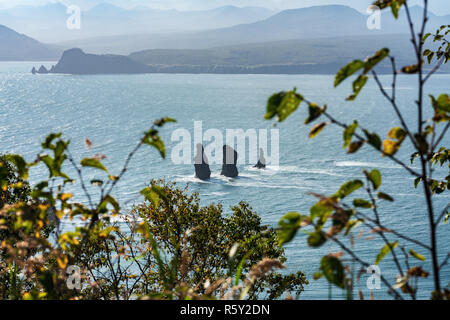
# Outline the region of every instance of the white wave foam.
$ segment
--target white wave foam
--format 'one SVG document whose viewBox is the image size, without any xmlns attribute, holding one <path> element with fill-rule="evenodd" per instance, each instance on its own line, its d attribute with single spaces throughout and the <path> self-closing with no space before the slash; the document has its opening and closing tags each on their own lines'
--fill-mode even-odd
<svg viewBox="0 0 450 320">
<path fill-rule="evenodd" d="M 261 173 L 262 174 L 266 174 L 273 175 L 277 173 L 296 173 L 311 174 L 315 174 L 335 176 L 344 176 L 332 171 L 333 170 L 311 168 L 301 168 L 297 166 L 286 166 L 270 167 L 270 166 L 263 169 L 259 169 L 251 167 L 247 167 L 246 170 L 257 171 Z"/>
<path fill-rule="evenodd" d="M 219 197 L 228 195 L 230 193 L 228 192 L 212 192 L 210 193 L 206 193 L 202 195 L 205 196 L 219 196 Z"/>
<path fill-rule="evenodd" d="M 392 165 L 380 163 L 367 162 L 351 161 L 337 161 L 339 162 L 334 162 L 335 166 L 340 167 L 373 167 L 389 169 L 394 169 L 403 168 L 399 165 Z"/>
</svg>

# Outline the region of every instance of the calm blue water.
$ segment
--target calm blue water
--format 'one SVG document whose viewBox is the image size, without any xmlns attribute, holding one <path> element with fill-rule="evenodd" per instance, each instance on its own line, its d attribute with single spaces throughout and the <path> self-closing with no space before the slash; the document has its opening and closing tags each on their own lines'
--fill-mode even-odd
<svg viewBox="0 0 450 320">
<path fill-rule="evenodd" d="M 203 130 L 214 127 L 220 130 L 241 128 L 270 129 L 273 124 L 263 120 L 267 98 L 274 92 L 295 87 L 311 100 L 321 103 L 328 103 L 329 111 L 342 121 L 349 122 L 357 118 L 363 126 L 384 134 L 398 123 L 393 112 L 378 92 L 374 82 L 370 82 L 355 103 L 346 102 L 345 98 L 350 92 L 349 85 L 335 90 L 332 86 L 333 77 L 318 75 L 285 76 L 281 75 L 165 75 L 83 76 L 54 75 L 32 76 L 29 72 L 35 63 L 0 63 L 0 153 L 22 153 L 30 162 L 40 150 L 40 142 L 50 132 L 63 132 L 71 141 L 71 150 L 77 160 L 101 152 L 109 157 L 104 161 L 112 173 L 118 173 L 126 157 L 144 131 L 150 127 L 154 119 L 164 116 L 176 118 L 178 123 L 165 128 L 162 133 L 169 155 L 174 144 L 169 141 L 173 129 L 186 128 L 192 132 L 194 120 L 203 120 Z M 265 223 L 275 227 L 283 213 L 291 211 L 308 212 L 315 199 L 308 195 L 309 190 L 332 195 L 346 179 L 363 178 L 362 169 L 380 168 L 383 175 L 382 190 L 394 196 L 395 204 L 383 204 L 380 210 L 385 224 L 422 241 L 427 241 L 427 232 L 422 229 L 426 222 L 424 199 L 413 187 L 413 179 L 400 167 L 381 157 L 367 147 L 355 156 L 346 155 L 342 148 L 342 130 L 330 126 L 312 141 L 307 138 L 310 128 L 303 124 L 307 108 L 303 108 L 280 126 L 280 167 L 259 171 L 253 170 L 249 164 L 240 166 L 241 178 L 228 180 L 219 178 L 220 166 L 213 165 L 214 179 L 206 184 L 193 178 L 193 167 L 188 165 L 175 165 L 168 159 L 164 161 L 151 148 L 144 148 L 136 155 L 124 180 L 114 194 L 129 206 L 140 201 L 139 192 L 151 178 L 164 178 L 184 185 L 189 182 L 191 190 L 199 192 L 203 203 L 223 203 L 226 209 L 242 200 L 249 201 Z M 310 277 L 317 269 L 321 255 L 338 250 L 328 244 L 319 250 L 307 248 L 305 235 L 299 235 L 287 248 L 289 271 L 302 270 Z M 399 79 L 398 94 L 399 104 L 411 126 L 415 125 L 415 78 L 405 77 Z M 328 286 L 325 280 L 315 281 L 310 278 L 311 283 L 302 295 L 303 299 L 327 299 Z M 365 240 L 365 235 L 356 245 L 361 255 L 369 262 L 373 262 L 382 242 Z M 447 92 L 450 86 L 450 75 L 439 75 L 429 81 L 428 92 L 436 94 Z M 450 225 L 439 227 L 440 254 L 443 258 L 449 250 L 448 237 Z M 381 265 L 382 274 L 391 280 L 398 273 L 387 258 Z M 435 197 L 436 208 L 443 208 L 450 200 L 449 193 Z M 420 298 L 427 298 L 432 279 L 422 280 Z M 45 177 L 46 170 L 34 169 L 31 177 L 34 182 Z M 369 291 L 366 287 L 367 275 L 363 275 L 358 286 L 367 298 Z M 447 266 L 442 273 L 443 285 L 450 283 L 450 271 Z M 407 145 L 398 156 L 409 162 L 410 150 Z M 84 145 L 84 138 L 89 138 L 94 144 L 93 150 L 87 151 Z M 386 298 L 385 287 L 374 292 L 375 298 Z M 87 180 L 102 176 L 94 171 L 86 175 Z M 425 251 L 405 243 L 408 249 L 412 248 L 428 256 Z M 386 86 L 390 86 L 390 77 L 383 77 Z M 422 264 L 426 270 L 431 270 L 428 261 Z M 339 290 L 334 290 L 335 297 L 343 297 Z M 443 144 L 449 145 L 450 137 L 446 136 Z M 435 173 L 444 177 L 445 171 Z M 67 173 L 74 175 L 69 167 Z"/>
</svg>

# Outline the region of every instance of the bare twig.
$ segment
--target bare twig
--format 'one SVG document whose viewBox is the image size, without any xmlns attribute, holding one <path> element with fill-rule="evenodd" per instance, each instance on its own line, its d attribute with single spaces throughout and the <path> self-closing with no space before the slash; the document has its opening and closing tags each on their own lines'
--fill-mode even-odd
<svg viewBox="0 0 450 320">
<path fill-rule="evenodd" d="M 86 185 L 85 185 L 81 169 L 78 166 L 74 160 L 72 154 L 71 154 L 69 149 L 66 149 L 66 150 L 68 157 L 69 162 L 70 162 L 76 171 L 80 180 L 80 182 L 82 189 L 84 192 L 88 200 L 90 207 L 90 209 L 94 209 L 94 207 L 91 196 L 88 191 Z"/>
<path fill-rule="evenodd" d="M 436 227 L 440 222 L 444 216 L 444 214 L 445 216 L 450 208 L 450 203 L 448 203 L 445 208 L 444 208 L 439 216 L 436 220 L 434 224 L 435 224 Z"/>
</svg>

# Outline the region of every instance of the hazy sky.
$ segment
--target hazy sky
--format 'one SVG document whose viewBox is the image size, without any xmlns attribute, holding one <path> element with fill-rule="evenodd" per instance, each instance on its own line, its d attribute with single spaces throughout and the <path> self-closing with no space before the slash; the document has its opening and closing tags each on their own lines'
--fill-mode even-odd
<svg viewBox="0 0 450 320">
<path fill-rule="evenodd" d="M 139 5 L 145 5 L 151 7 L 165 9 L 169 8 L 182 10 L 203 9 L 209 9 L 224 5 L 249 6 L 262 6 L 274 9 L 279 9 L 294 8 L 317 5 L 330 4 L 344 4 L 349 5 L 361 11 L 365 11 L 366 7 L 374 0 L 0 0 L 0 7 L 8 7 L 25 4 L 39 5 L 43 3 L 54 2 L 63 2 L 66 4 L 77 4 L 86 7 L 104 2 L 127 7 Z M 433 11 L 439 15 L 450 14 L 450 0 L 430 0 L 430 6 Z M 424 0 L 408 0 L 413 4 L 422 4 Z"/>
</svg>

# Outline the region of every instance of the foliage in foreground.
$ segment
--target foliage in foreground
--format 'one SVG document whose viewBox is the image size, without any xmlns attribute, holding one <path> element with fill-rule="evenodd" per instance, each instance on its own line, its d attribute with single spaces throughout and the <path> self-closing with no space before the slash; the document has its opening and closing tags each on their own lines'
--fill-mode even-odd
<svg viewBox="0 0 450 320">
<path fill-rule="evenodd" d="M 391 257 L 398 273 L 397 279 L 388 279 L 381 274 L 381 280 L 395 299 L 416 298 L 418 293 L 418 283 L 421 278 L 432 277 L 434 288 L 428 297 L 438 299 L 450 299 L 450 290 L 442 286 L 442 271 L 448 264 L 450 253 L 443 259 L 439 259 L 440 248 L 437 236 L 437 228 L 449 218 L 450 204 L 438 209 L 433 201 L 436 196 L 450 190 L 450 174 L 438 180 L 433 174 L 438 167 L 450 166 L 450 150 L 442 144 L 450 125 L 450 98 L 448 92 L 437 96 L 429 96 L 434 117 L 424 120 L 427 106 L 424 95 L 424 86 L 430 78 L 450 57 L 450 43 L 446 38 L 450 32 L 450 26 L 443 26 L 433 34 L 426 33 L 428 1 L 424 0 L 423 20 L 417 30 L 410 16 L 408 0 L 381 0 L 374 3 L 382 9 L 390 8 L 397 19 L 401 6 L 405 10 L 411 30 L 411 39 L 417 63 L 397 69 L 395 57 L 391 56 L 389 48 L 383 48 L 365 60 L 355 60 L 344 67 L 336 74 L 334 85 L 338 86 L 350 77 L 359 73 L 353 82 L 353 92 L 346 100 L 354 101 L 372 76 L 398 119 L 399 125 L 389 131 L 385 140 L 358 121 L 348 124 L 339 121 L 328 112 L 326 105 L 322 107 L 309 100 L 295 90 L 274 94 L 268 101 L 265 119 L 271 119 L 277 116 L 279 122 L 286 120 L 304 102 L 308 105 L 309 115 L 304 124 L 309 124 L 321 118 L 326 120 L 312 127 L 309 137 L 314 138 L 330 124 L 343 128 L 344 147 L 348 154 L 355 154 L 366 145 L 374 149 L 382 156 L 403 167 L 414 179 L 414 188 L 421 187 L 426 204 L 426 212 L 418 212 L 413 216 L 404 216 L 404 219 L 422 219 L 430 241 L 426 243 L 416 240 L 415 234 L 403 234 L 395 230 L 395 226 L 386 225 L 385 218 L 380 210 L 380 203 L 384 201 L 394 202 L 394 198 L 382 191 L 382 176 L 379 170 L 364 171 L 365 180 L 356 179 L 347 182 L 333 195 L 310 193 L 319 200 L 310 210 L 308 215 L 292 212 L 285 215 L 279 222 L 279 237 L 282 244 L 290 242 L 302 227 L 308 233 L 307 244 L 313 248 L 321 247 L 327 243 L 333 243 L 341 250 L 322 257 L 316 279 L 325 277 L 330 284 L 346 291 L 348 299 L 352 299 L 355 285 L 355 274 L 365 273 L 371 265 L 377 265 L 387 257 Z M 401 73 L 418 77 L 416 108 L 417 122 L 414 129 L 405 119 L 396 101 L 397 76 Z M 356 238 L 360 238 L 364 232 L 377 235 L 384 243 L 371 261 L 363 260 L 354 247 Z M 375 70 L 376 66 L 386 59 L 390 60 L 393 75 L 391 91 L 386 90 Z M 411 165 L 406 161 L 397 157 L 397 153 L 408 139 L 415 151 L 410 158 Z M 365 191 L 366 197 L 348 200 L 351 194 L 360 189 Z M 425 49 L 424 44 L 431 39 L 437 44 L 437 50 Z M 431 271 L 423 270 L 423 263 L 427 258 L 431 260 Z M 429 71 L 424 68 L 424 57 L 430 65 Z M 355 237 L 352 231 L 359 227 L 360 234 Z M 354 263 L 360 266 L 359 272 L 351 267 Z M 413 168 L 412 163 L 419 163 L 420 169 Z M 350 261 L 349 265 L 345 265 L 345 261 Z M 414 112 L 412 108 L 406 112 Z"/>
<path fill-rule="evenodd" d="M 263 297 L 274 299 L 292 294 L 299 295 L 307 282 L 303 273 L 284 275 L 274 271 L 284 268 L 284 250 L 277 244 L 277 232 L 273 229 L 262 225 L 259 217 L 244 201 L 232 208 L 232 215 L 224 217 L 222 205 L 200 206 L 197 194 L 189 195 L 188 191 L 162 181 L 153 181 L 141 191 L 145 201 L 123 216 L 119 202 L 112 196 L 112 192 L 125 173 L 135 153 L 146 144 L 157 149 L 161 156 L 165 158 L 165 147 L 157 129 L 174 120 L 169 118 L 157 120 L 129 155 L 121 172 L 114 176 L 102 163 L 103 155 L 82 159 L 78 165 L 68 149 L 69 141 L 64 141 L 61 134 L 50 134 L 42 144 L 43 150 L 32 163 L 28 163 L 19 155 L 7 155 L 0 158 L 0 299 L 255 299 Z M 84 194 L 85 203 L 74 201 L 78 198 L 68 191 L 75 181 L 62 171 L 66 162 L 72 165 Z M 48 169 L 49 178 L 31 187 L 28 182 L 28 171 L 41 163 Z M 105 178 L 86 182 L 83 176 L 85 169 L 103 171 Z M 76 226 L 63 230 L 69 221 L 75 222 Z M 98 202 L 94 201 L 94 195 L 101 195 Z M 86 144 L 89 149 L 92 143 L 87 139 Z"/>
</svg>

